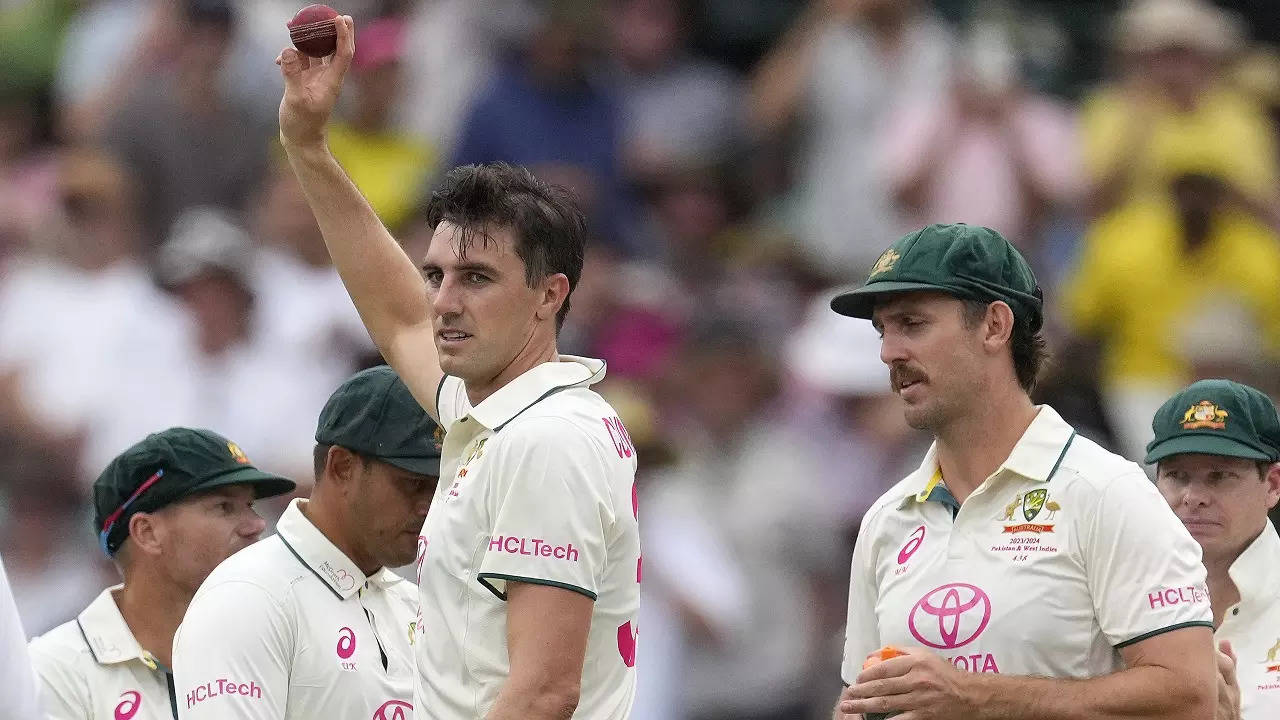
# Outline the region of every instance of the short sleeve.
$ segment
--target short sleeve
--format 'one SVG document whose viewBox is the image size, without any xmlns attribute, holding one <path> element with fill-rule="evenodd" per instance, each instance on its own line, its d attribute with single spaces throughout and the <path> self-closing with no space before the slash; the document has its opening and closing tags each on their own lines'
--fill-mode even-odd
<svg viewBox="0 0 1280 720">
<path fill-rule="evenodd" d="M 507 580 L 548 585 L 583 593 L 595 601 L 606 558 L 607 533 L 612 526 L 614 515 L 609 497 L 608 474 L 600 446 L 584 431 L 556 418 L 538 418 L 507 428 L 513 434 L 503 438 L 493 450 L 493 479 L 488 505 L 492 526 L 476 578 L 499 597 L 505 598 Z"/>
<path fill-rule="evenodd" d="M 31 664 L 35 674 L 39 692 L 39 702 L 43 715 L 19 715 L 14 717 L 40 717 L 49 720 L 92 720 L 87 680 L 74 667 L 75 653 L 57 652 L 63 648 L 46 647 L 43 640 L 35 640 L 30 648 Z"/>
<path fill-rule="evenodd" d="M 862 663 L 870 653 L 881 647 L 876 611 L 877 588 L 874 553 L 872 547 L 874 540 L 874 519 L 877 514 L 874 510 L 865 516 L 854 549 L 851 571 L 845 642 L 841 675 L 844 684 L 852 684 L 861 670 Z"/>
<path fill-rule="evenodd" d="M 1102 634 L 1113 647 L 1119 648 L 1168 631 L 1188 626 L 1212 627 L 1212 615 L 1200 548 L 1140 469 L 1108 482 L 1091 516 L 1082 525 L 1083 555 L 1095 612 Z"/>
<path fill-rule="evenodd" d="M 286 610 L 261 587 L 249 582 L 227 581 L 197 593 L 175 636 L 173 654 L 174 680 L 180 719 L 191 720 L 236 718 L 240 720 L 282 720 L 286 712 L 294 634 Z"/>
</svg>

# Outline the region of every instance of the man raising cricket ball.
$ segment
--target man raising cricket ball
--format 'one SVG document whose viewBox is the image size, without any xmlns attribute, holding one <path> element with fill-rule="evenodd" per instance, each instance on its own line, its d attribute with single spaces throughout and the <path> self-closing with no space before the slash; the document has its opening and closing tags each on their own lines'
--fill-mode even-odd
<svg viewBox="0 0 1280 720">
<path fill-rule="evenodd" d="M 337 20 L 337 52 L 327 61 L 315 60 L 287 47 L 278 59 L 286 86 L 280 109 L 280 139 L 314 213 L 336 267 L 377 347 L 418 401 L 445 431 L 439 484 L 418 544 L 420 622 L 415 623 L 415 716 L 435 720 L 582 718 L 618 720 L 628 717 L 635 691 L 635 618 L 639 603 L 640 549 L 634 490 L 635 450 L 615 410 L 589 387 L 604 376 L 604 362 L 558 354 L 556 337 L 583 266 L 584 218 L 565 192 L 542 183 L 524 169 L 503 165 L 460 167 L 448 173 L 430 199 L 427 215 L 434 233 L 418 271 L 329 152 L 325 129 L 355 51 L 353 20 L 344 16 Z"/>
</svg>

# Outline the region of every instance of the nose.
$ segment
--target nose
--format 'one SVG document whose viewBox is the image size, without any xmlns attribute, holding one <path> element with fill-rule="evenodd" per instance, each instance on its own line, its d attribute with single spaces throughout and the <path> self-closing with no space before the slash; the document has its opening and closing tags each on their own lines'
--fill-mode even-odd
<svg viewBox="0 0 1280 720">
<path fill-rule="evenodd" d="M 1196 482 L 1189 482 L 1183 490 L 1181 501 L 1184 506 L 1191 507 L 1201 507 L 1210 505 L 1212 501 L 1212 495 L 1203 484 Z"/>
<path fill-rule="evenodd" d="M 440 316 L 455 315 L 461 312 L 461 293 L 460 282 L 449 273 L 445 273 L 439 287 L 433 288 L 428 284 L 428 293 L 435 313 Z"/>
<path fill-rule="evenodd" d="M 245 537 L 257 539 L 266 528 L 266 522 L 255 510 L 249 510 L 248 515 L 245 520 L 241 525 L 241 534 Z"/>
<path fill-rule="evenodd" d="M 896 334 L 886 329 L 882 334 L 880 352 L 880 358 L 885 365 L 892 366 L 896 363 L 903 362 L 908 359 L 908 355 L 906 351 L 905 344 Z"/>
</svg>

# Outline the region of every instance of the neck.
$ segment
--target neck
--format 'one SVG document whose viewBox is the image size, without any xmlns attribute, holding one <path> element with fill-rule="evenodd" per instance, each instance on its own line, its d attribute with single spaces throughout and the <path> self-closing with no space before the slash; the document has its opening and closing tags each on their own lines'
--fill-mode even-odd
<svg viewBox="0 0 1280 720">
<path fill-rule="evenodd" d="M 1229 574 L 1229 568 L 1236 558 L 1214 558 L 1206 557 L 1204 561 L 1207 573 L 1207 583 L 1215 628 L 1220 626 L 1228 609 L 1240 601 L 1240 592 Z"/>
<path fill-rule="evenodd" d="M 321 479 L 316 485 L 309 500 L 300 500 L 300 511 L 320 532 L 367 576 L 371 576 L 381 568 L 380 564 L 356 542 L 343 521 L 343 517 L 347 515 L 335 498 L 329 497 L 334 481 Z"/>
<path fill-rule="evenodd" d="M 495 376 L 489 380 L 476 383 L 466 382 L 468 399 L 472 406 L 477 405 L 497 391 L 526 372 L 543 363 L 557 361 L 558 355 L 554 334 L 549 341 L 540 342 L 532 337 L 510 363 Z"/>
<path fill-rule="evenodd" d="M 150 653 L 167 668 L 172 668 L 172 648 L 174 635 L 185 613 L 194 593 L 176 585 L 162 575 L 142 569 L 136 569 L 129 573 L 123 588 L 113 595 L 124 621 L 142 648 Z"/>
<path fill-rule="evenodd" d="M 961 504 L 984 480 L 994 473 L 1008 457 L 1039 411 L 1024 391 L 1015 383 L 1010 383 L 1004 392 L 984 397 L 983 402 L 975 403 L 973 411 L 952 421 L 936 432 L 938 461 L 948 489 Z M 976 432 L 982 433 L 982 442 L 974 442 Z"/>
</svg>

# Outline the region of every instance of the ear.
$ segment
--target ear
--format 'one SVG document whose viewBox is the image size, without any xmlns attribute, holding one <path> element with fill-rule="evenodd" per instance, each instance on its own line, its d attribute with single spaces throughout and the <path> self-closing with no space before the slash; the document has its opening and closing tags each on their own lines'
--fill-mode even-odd
<svg viewBox="0 0 1280 720">
<path fill-rule="evenodd" d="M 1014 324 L 1014 316 L 1010 306 L 1002 301 L 996 301 L 989 304 L 982 325 L 983 335 L 982 340 L 984 347 L 990 352 L 997 352 L 1009 344 L 1012 335 Z"/>
<path fill-rule="evenodd" d="M 334 486 L 345 490 L 353 487 L 357 477 L 362 469 L 362 462 L 356 454 L 344 447 L 333 445 L 327 451 L 324 476 L 327 482 L 332 482 Z"/>
<path fill-rule="evenodd" d="M 129 538 L 140 554 L 154 556 L 162 554 L 164 545 L 167 538 L 167 529 L 164 523 L 164 519 L 156 514 L 143 512 L 137 512 L 129 518 Z"/>
<path fill-rule="evenodd" d="M 542 284 L 542 295 L 535 315 L 542 321 L 554 321 L 556 316 L 569 294 L 569 284 L 567 276 L 562 273 L 555 273 L 546 277 Z"/>
<path fill-rule="evenodd" d="M 1266 491 L 1266 506 L 1268 510 L 1274 508 L 1280 500 L 1280 462 L 1270 464 L 1263 479 L 1267 486 Z"/>
</svg>

